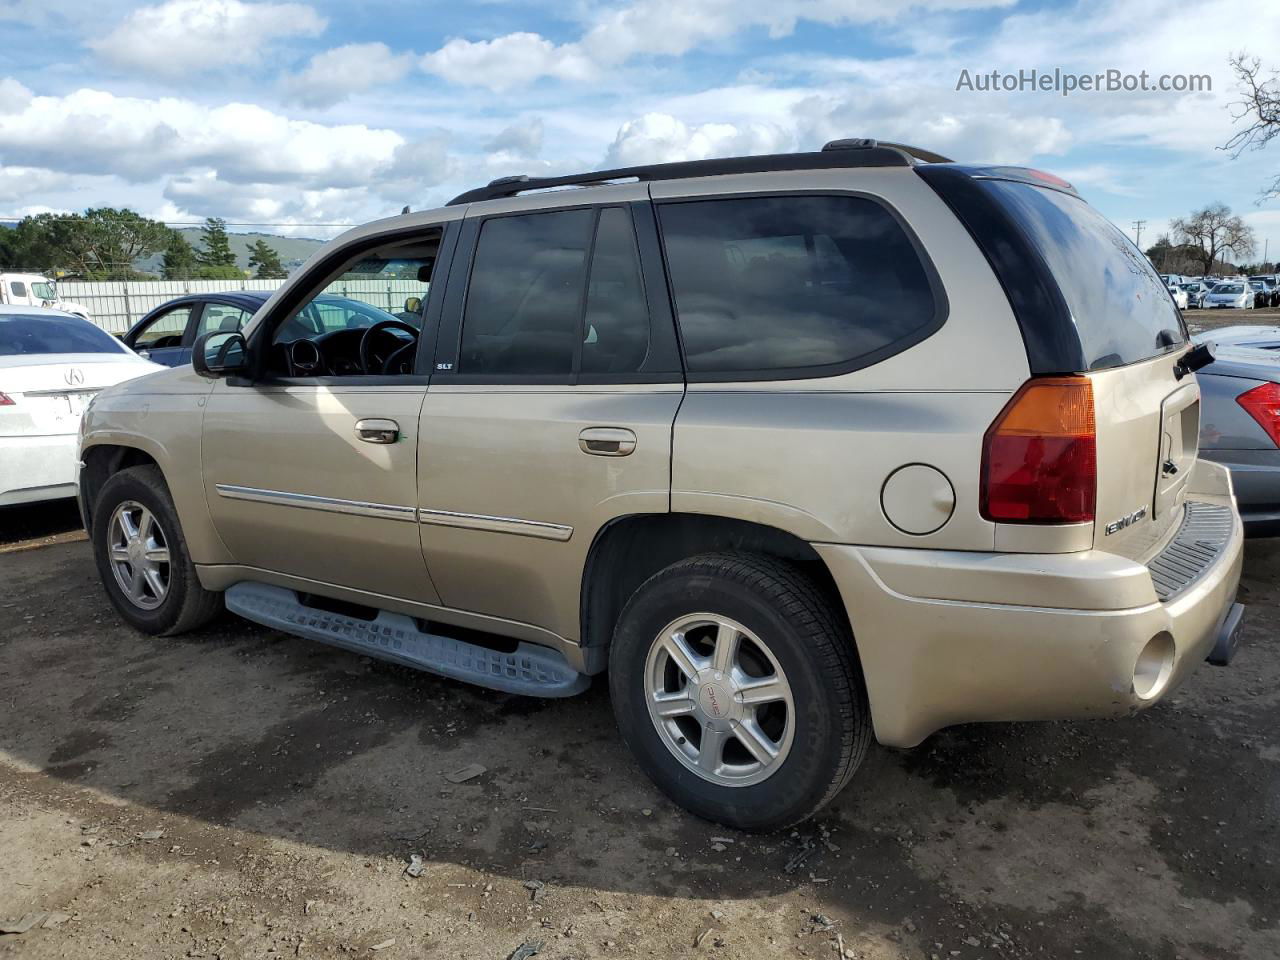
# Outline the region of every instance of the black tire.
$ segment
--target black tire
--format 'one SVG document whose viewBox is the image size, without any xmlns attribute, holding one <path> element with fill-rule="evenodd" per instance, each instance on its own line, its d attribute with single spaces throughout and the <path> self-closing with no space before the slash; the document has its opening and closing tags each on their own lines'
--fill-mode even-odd
<svg viewBox="0 0 1280 960">
<path fill-rule="evenodd" d="M 138 630 L 153 635 L 170 636 L 190 631 L 212 620 L 223 610 L 223 594 L 205 590 L 200 583 L 188 552 L 171 495 L 158 467 L 143 465 L 129 468 L 111 476 L 102 487 L 93 509 L 91 536 L 96 564 L 107 596 L 123 619 Z M 117 507 L 127 501 L 133 501 L 147 508 L 160 525 L 170 555 L 168 588 L 161 603 L 153 609 L 145 609 L 135 604 L 117 583 L 108 555 L 109 524 Z"/>
<path fill-rule="evenodd" d="M 864 759 L 872 734 L 869 706 L 852 636 L 831 601 L 797 565 L 756 554 L 706 554 L 675 563 L 650 578 L 633 595 L 620 615 L 610 655 L 609 674 L 611 697 L 620 732 L 646 774 L 674 801 L 704 819 L 745 830 L 769 830 L 790 826 L 811 817 L 841 790 Z M 702 612 L 729 617 L 765 640 L 785 674 L 794 699 L 794 740 L 777 770 L 758 784 L 728 787 L 702 778 L 677 759 L 657 731 L 648 711 L 644 682 L 647 658 L 662 629 L 684 615 Z"/>
</svg>

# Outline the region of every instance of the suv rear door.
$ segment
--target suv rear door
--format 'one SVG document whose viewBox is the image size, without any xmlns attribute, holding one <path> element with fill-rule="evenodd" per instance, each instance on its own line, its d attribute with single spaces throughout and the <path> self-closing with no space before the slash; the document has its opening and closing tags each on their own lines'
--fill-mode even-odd
<svg viewBox="0 0 1280 960">
<path fill-rule="evenodd" d="M 545 210 L 546 195 L 489 202 L 468 211 L 448 285 L 431 380 L 419 430 L 419 502 L 423 551 L 443 602 L 451 607 L 538 625 L 568 639 L 578 639 L 581 575 L 594 535 L 614 517 L 669 511 L 672 425 L 683 395 L 683 379 L 660 261 L 652 211 L 643 184 L 593 190 L 585 200 L 566 193 L 564 205 Z"/>
</svg>

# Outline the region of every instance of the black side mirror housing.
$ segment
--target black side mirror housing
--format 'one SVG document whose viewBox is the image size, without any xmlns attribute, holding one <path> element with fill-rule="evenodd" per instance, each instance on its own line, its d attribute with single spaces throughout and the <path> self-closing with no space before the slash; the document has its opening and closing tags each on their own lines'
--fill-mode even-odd
<svg viewBox="0 0 1280 960">
<path fill-rule="evenodd" d="M 249 369 L 249 354 L 246 340 L 241 333 L 233 331 L 213 331 L 200 336 L 193 347 L 192 364 L 196 373 L 206 378 L 215 379 L 246 374 Z"/>
</svg>

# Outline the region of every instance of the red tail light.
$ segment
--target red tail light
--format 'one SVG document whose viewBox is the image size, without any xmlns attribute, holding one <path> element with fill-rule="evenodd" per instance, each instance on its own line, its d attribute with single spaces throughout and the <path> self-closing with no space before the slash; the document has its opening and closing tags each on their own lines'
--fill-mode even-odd
<svg viewBox="0 0 1280 960">
<path fill-rule="evenodd" d="M 1093 521 L 1095 513 L 1096 485 L 1096 425 L 1091 382 L 1085 376 L 1032 379 L 1020 388 L 985 434 L 982 463 L 980 510 L 985 519 L 1005 523 L 1067 523 Z"/>
<path fill-rule="evenodd" d="M 0 392 L 0 406 L 10 405 L 14 405 L 15 401 L 3 392 Z"/>
<path fill-rule="evenodd" d="M 1237 396 L 1236 400 L 1261 426 L 1275 445 L 1280 447 L 1280 384 L 1272 382 L 1263 384 Z"/>
</svg>

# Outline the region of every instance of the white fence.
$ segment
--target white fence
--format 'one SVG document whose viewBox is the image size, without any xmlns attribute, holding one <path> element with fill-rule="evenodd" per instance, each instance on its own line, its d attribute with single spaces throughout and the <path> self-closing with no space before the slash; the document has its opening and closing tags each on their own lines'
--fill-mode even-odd
<svg viewBox="0 0 1280 960">
<path fill-rule="evenodd" d="M 122 334 L 152 309 L 174 298 L 191 294 L 250 290 L 275 291 L 284 281 L 280 280 L 245 280 L 112 281 L 103 282 L 60 281 L 57 286 L 59 298 L 84 305 L 95 323 L 111 333 Z M 407 297 L 424 295 L 426 285 L 416 280 L 339 280 L 329 285 L 326 292 L 365 302 L 393 313 L 402 310 Z"/>
</svg>

